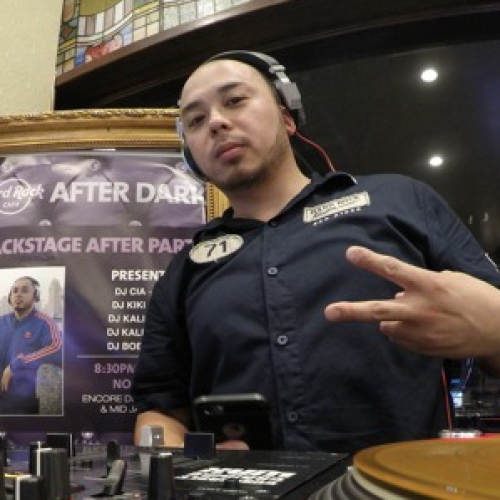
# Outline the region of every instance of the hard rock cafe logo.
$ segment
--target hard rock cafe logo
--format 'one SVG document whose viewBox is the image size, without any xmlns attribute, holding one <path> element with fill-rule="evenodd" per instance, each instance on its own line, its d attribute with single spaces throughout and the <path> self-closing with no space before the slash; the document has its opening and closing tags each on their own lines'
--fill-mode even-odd
<svg viewBox="0 0 500 500">
<path fill-rule="evenodd" d="M 312 207 L 305 207 L 304 212 L 303 219 L 305 223 L 316 223 L 320 221 L 325 220 L 330 217 L 336 217 L 361 210 L 362 207 L 369 206 L 371 203 L 369 193 L 365 191 L 364 192 L 356 193 L 337 199 L 332 200 L 326 203 Z"/>
<path fill-rule="evenodd" d="M 43 188 L 41 184 L 32 187 L 29 183 L 22 179 L 17 178 L 0 182 L 0 214 L 9 215 L 14 215 L 23 211 L 30 203 L 33 198 L 42 198 Z"/>
</svg>

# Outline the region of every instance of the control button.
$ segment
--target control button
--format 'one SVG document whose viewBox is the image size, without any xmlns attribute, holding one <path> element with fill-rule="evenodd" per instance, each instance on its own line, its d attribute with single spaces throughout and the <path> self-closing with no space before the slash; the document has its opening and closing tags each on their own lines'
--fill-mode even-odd
<svg viewBox="0 0 500 500">
<path fill-rule="evenodd" d="M 228 479 L 224 479 L 222 487 L 227 490 L 239 490 L 240 486 L 240 482 L 239 478 L 226 478 Z"/>
<path fill-rule="evenodd" d="M 150 470 L 147 500 L 173 500 L 175 497 L 174 473 L 173 458 L 171 453 L 161 453 L 151 455 L 150 464 Z"/>
<path fill-rule="evenodd" d="M 61 448 L 57 449 L 43 448 L 40 451 L 40 476 L 45 479 L 45 483 L 47 498 L 54 499 L 66 499 L 71 497 L 70 489 L 69 466 L 68 455 L 67 450 Z"/>
<path fill-rule="evenodd" d="M 19 497 L 15 496 L 20 500 L 43 500 L 47 498 L 45 491 L 45 479 L 39 476 L 31 476 L 20 479 L 19 484 L 16 488 L 19 492 Z M 56 498 L 62 498 L 61 496 Z"/>
<path fill-rule="evenodd" d="M 278 268 L 273 266 L 274 267 L 269 267 L 267 270 L 267 274 L 270 276 L 276 276 L 278 273 Z"/>
<path fill-rule="evenodd" d="M 3 465 L 6 466 L 10 463 L 8 461 L 7 448 L 8 448 L 7 443 L 6 433 L 4 432 L 0 432 L 0 461 L 1 459 Z"/>
<path fill-rule="evenodd" d="M 164 430 L 162 426 L 156 425 L 145 425 L 140 428 L 140 439 L 139 446 L 143 447 L 162 446 L 164 445 Z"/>
<path fill-rule="evenodd" d="M 289 340 L 287 335 L 283 334 L 282 334 L 277 337 L 277 343 L 282 346 L 283 346 L 287 345 Z"/>
<path fill-rule="evenodd" d="M 125 478 L 127 467 L 127 463 L 122 459 L 117 459 L 112 462 L 109 471 L 103 482 L 104 483 L 103 492 L 98 496 L 109 496 L 122 495 L 123 493 L 122 489 Z M 65 496 L 60 498 L 66 498 Z"/>
<path fill-rule="evenodd" d="M 294 423 L 298 421 L 299 417 L 299 414 L 295 411 L 291 411 L 287 413 L 287 418 L 290 423 Z"/>
<path fill-rule="evenodd" d="M 115 460 L 119 460 L 121 457 L 121 451 L 120 446 L 117 440 L 112 439 L 107 443 L 106 448 L 106 473 L 108 475 Z"/>
<path fill-rule="evenodd" d="M 187 432 L 184 437 L 184 456 L 196 459 L 205 459 L 205 460 L 214 458 L 216 453 L 215 436 L 213 433 L 197 432 Z M 222 407 L 221 410 L 223 412 Z"/>
</svg>

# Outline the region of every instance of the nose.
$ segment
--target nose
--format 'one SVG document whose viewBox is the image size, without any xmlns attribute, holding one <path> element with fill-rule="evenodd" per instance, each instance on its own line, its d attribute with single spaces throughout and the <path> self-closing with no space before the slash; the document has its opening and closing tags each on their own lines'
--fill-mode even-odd
<svg viewBox="0 0 500 500">
<path fill-rule="evenodd" d="M 216 134 L 220 129 L 226 129 L 229 127 L 229 123 L 225 115 L 222 111 L 217 108 L 211 110 L 209 118 L 209 124 L 210 130 L 212 134 Z"/>
</svg>

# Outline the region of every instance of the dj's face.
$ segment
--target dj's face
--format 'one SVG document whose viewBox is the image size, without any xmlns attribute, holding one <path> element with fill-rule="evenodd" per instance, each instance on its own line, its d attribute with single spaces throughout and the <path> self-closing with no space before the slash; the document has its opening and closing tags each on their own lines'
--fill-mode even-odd
<svg viewBox="0 0 500 500">
<path fill-rule="evenodd" d="M 289 137 L 295 130 L 295 125 L 287 110 L 280 105 L 269 84 L 259 72 L 250 66 L 236 61 L 220 60 L 207 63 L 198 68 L 185 84 L 181 98 L 180 112 L 185 142 L 196 162 L 207 178 L 224 191 L 229 192 L 247 187 L 265 175 L 268 170 L 277 168 L 285 156 L 285 152 L 289 145 Z"/>
<path fill-rule="evenodd" d="M 22 278 L 15 282 L 11 289 L 11 293 L 10 298 L 11 304 L 15 311 L 19 313 L 23 312 L 28 311 L 32 308 L 35 302 L 35 297 L 36 291 L 34 286 L 30 280 Z"/>
</svg>

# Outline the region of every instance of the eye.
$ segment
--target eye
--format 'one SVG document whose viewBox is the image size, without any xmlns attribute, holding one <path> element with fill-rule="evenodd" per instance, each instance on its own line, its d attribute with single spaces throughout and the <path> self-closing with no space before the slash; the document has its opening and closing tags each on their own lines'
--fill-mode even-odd
<svg viewBox="0 0 500 500">
<path fill-rule="evenodd" d="M 198 115 L 194 115 L 189 117 L 184 121 L 187 123 L 187 127 L 188 129 L 192 129 L 199 125 L 204 121 L 205 115 L 200 114 Z"/>
<path fill-rule="evenodd" d="M 241 103 L 246 100 L 246 96 L 244 96 L 240 95 L 242 96 L 234 96 L 229 99 L 228 102 L 229 105 L 237 105 Z"/>
</svg>

